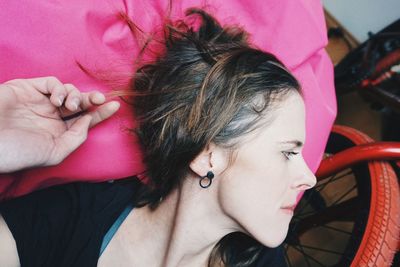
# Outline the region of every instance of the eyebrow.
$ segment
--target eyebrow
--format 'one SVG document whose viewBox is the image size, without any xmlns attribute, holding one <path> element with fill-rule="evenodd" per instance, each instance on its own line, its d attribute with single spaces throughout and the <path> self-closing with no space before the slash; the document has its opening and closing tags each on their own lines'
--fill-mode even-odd
<svg viewBox="0 0 400 267">
<path fill-rule="evenodd" d="M 301 147 L 303 146 L 303 142 L 302 142 L 298 140 L 292 140 L 290 141 L 286 141 L 280 142 L 280 144 L 287 145 L 289 144 L 295 146 L 295 148 Z"/>
</svg>

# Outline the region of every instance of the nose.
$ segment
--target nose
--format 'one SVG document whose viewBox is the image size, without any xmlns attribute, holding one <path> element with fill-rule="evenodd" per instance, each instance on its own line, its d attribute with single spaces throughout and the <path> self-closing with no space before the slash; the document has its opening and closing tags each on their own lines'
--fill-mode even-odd
<svg viewBox="0 0 400 267">
<path fill-rule="evenodd" d="M 299 190 L 307 190 L 315 186 L 317 181 L 315 176 L 313 172 L 310 169 L 305 161 L 302 156 L 300 167 L 299 165 L 298 168 L 297 176 L 295 180 L 294 187 Z"/>
</svg>

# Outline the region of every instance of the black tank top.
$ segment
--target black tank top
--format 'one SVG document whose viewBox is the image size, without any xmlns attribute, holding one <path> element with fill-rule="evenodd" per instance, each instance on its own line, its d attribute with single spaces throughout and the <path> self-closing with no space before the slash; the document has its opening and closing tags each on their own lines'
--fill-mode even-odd
<svg viewBox="0 0 400 267">
<path fill-rule="evenodd" d="M 142 183 L 134 177 L 113 182 L 95 183 L 76 183 L 58 186 L 38 191 L 22 197 L 5 202 L 0 204 L 0 211 L 16 242 L 20 262 L 22 267 L 71 267 L 76 266 L 93 267 L 97 266 L 97 262 L 100 255 L 100 251 L 104 236 L 127 207 L 134 204 L 133 199 L 135 193 Z"/>
</svg>

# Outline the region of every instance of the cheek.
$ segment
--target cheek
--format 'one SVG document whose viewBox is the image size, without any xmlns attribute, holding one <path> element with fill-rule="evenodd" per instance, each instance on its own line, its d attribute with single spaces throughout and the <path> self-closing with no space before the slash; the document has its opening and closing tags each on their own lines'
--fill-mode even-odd
<svg viewBox="0 0 400 267">
<path fill-rule="evenodd" d="M 247 175 L 247 179 L 248 183 L 253 185 L 255 192 L 259 191 L 264 193 L 263 197 L 266 199 L 275 200 L 276 196 L 282 196 L 283 192 L 285 192 L 288 186 L 289 178 L 287 165 L 284 159 L 279 156 L 282 156 L 278 154 L 268 158 L 261 156 L 257 158 L 250 162 L 246 162 L 239 171 L 244 175 Z"/>
<path fill-rule="evenodd" d="M 220 196 L 225 208 L 230 211 L 237 210 L 256 213 L 262 211 L 270 211 L 280 209 L 289 185 L 287 172 L 284 161 L 275 156 L 274 160 L 266 161 L 259 158 L 251 161 L 243 160 L 238 158 L 234 165 L 230 168 L 224 174 L 223 180 L 220 186 Z"/>
</svg>

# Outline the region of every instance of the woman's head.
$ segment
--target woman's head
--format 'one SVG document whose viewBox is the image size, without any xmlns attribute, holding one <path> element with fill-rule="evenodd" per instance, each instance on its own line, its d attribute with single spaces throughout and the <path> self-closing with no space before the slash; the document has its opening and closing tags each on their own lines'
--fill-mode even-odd
<svg viewBox="0 0 400 267">
<path fill-rule="evenodd" d="M 199 10 L 190 10 L 188 14 L 201 16 L 201 23 L 198 30 L 194 31 L 183 23 L 174 28 L 168 27 L 166 33 L 166 52 L 153 64 L 146 65 L 138 70 L 133 80 L 133 89 L 139 96 L 135 100 L 135 111 L 140 123 L 138 131 L 144 150 L 150 184 L 160 197 L 167 195 L 190 171 L 189 164 L 207 145 L 212 144 L 233 151 L 240 144 L 243 137 L 267 123 L 272 110 L 292 93 L 300 93 L 300 88 L 297 81 L 274 56 L 251 47 L 247 42 L 245 33 L 237 28 L 223 28 L 209 15 Z"/>
</svg>

